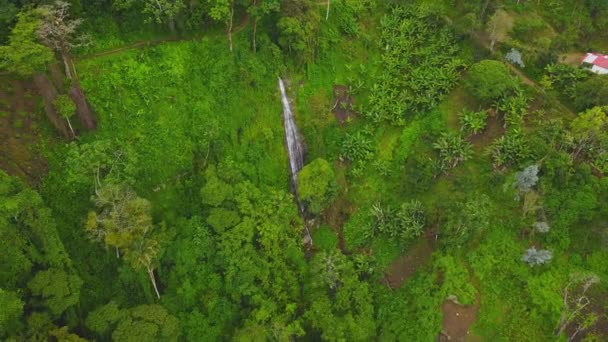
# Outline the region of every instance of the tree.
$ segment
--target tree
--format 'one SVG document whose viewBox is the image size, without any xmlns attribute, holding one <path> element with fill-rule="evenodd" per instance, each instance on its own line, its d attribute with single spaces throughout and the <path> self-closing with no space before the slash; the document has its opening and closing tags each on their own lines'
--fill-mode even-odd
<svg viewBox="0 0 608 342">
<path fill-rule="evenodd" d="M 299 172 L 297 185 L 299 198 L 306 203 L 308 210 L 314 214 L 318 214 L 327 207 L 328 204 L 331 203 L 337 194 L 337 188 L 336 177 L 333 168 L 326 160 L 318 158 L 306 166 Z"/>
<path fill-rule="evenodd" d="M 466 89 L 478 99 L 484 101 L 488 101 L 495 100 L 518 88 L 519 84 L 518 80 L 510 74 L 508 67 L 504 63 L 493 60 L 483 60 L 470 67 L 465 82 Z"/>
<path fill-rule="evenodd" d="M 296 56 L 300 61 L 305 63 L 314 61 L 317 47 L 320 18 L 317 4 L 310 0 L 286 0 L 281 3 L 281 16 L 277 23 L 279 31 L 279 45 L 290 53 Z"/>
<path fill-rule="evenodd" d="M 76 106 L 82 125 L 87 129 L 95 129 L 97 124 L 96 119 L 86 99 L 83 91 L 79 84 L 76 70 L 70 55 L 72 49 L 88 44 L 89 40 L 88 36 L 79 34 L 78 29 L 82 23 L 82 19 L 73 19 L 69 18 L 69 14 L 70 4 L 61 0 L 57 0 L 53 5 L 40 7 L 40 11 L 43 18 L 42 22 L 38 28 L 37 33 L 40 40 L 59 55 L 63 62 L 66 76 L 71 83 L 69 94 Z"/>
<path fill-rule="evenodd" d="M 257 44 L 256 39 L 258 22 L 263 18 L 274 12 L 278 12 L 280 8 L 280 0 L 251 0 L 252 2 L 248 9 L 248 13 L 253 17 L 253 25 L 252 44 L 252 48 L 255 53 L 257 49 Z"/>
<path fill-rule="evenodd" d="M 471 158 L 473 152 L 471 144 L 463 139 L 459 134 L 444 132 L 438 140 L 433 145 L 434 148 L 439 151 L 440 158 L 440 162 L 448 168 L 454 168 L 460 163 L 465 161 Z"/>
<path fill-rule="evenodd" d="M 42 22 L 41 18 L 41 14 L 39 10 L 23 10 L 17 16 L 17 22 L 9 37 L 9 44 L 5 46 L 0 46 L 0 68 L 5 69 L 22 77 L 29 77 L 33 74 L 41 71 L 45 69 L 47 64 L 53 60 L 53 55 L 51 50 L 45 46 L 37 42 L 37 37 L 36 33 Z"/>
<path fill-rule="evenodd" d="M 19 321 L 23 313 L 24 304 L 14 291 L 6 291 L 0 288 L 0 338 L 6 338 L 19 329 L 21 325 Z"/>
<path fill-rule="evenodd" d="M 575 107 L 581 111 L 589 109 L 598 106 L 604 106 L 608 105 L 608 76 L 597 75 L 578 83 L 574 83 L 573 88 L 572 99 Z"/>
<path fill-rule="evenodd" d="M 537 251 L 535 247 L 530 247 L 522 257 L 522 261 L 526 262 L 531 266 L 541 265 L 546 263 L 550 261 L 553 257 L 552 251 L 542 249 Z"/>
<path fill-rule="evenodd" d="M 55 98 L 54 103 L 59 115 L 64 118 L 67 122 L 73 137 L 75 137 L 75 133 L 71 123 L 70 118 L 76 113 L 76 108 L 75 104 L 71 101 L 67 95 L 60 95 Z"/>
<path fill-rule="evenodd" d="M 79 27 L 82 23 L 82 19 L 70 19 L 69 16 L 70 3 L 58 0 L 54 4 L 40 7 L 40 12 L 43 19 L 37 31 L 39 39 L 47 46 L 59 54 L 64 64 L 65 74 L 68 79 L 72 80 L 72 63 L 70 55 L 72 49 L 88 44 L 88 37 L 77 33 Z"/>
<path fill-rule="evenodd" d="M 225 23 L 226 27 L 226 31 L 228 38 L 230 52 L 233 50 L 233 45 L 232 36 L 233 24 L 234 12 L 235 0 L 207 0 L 211 6 L 209 14 L 213 20 Z"/>
<path fill-rule="evenodd" d="M 521 52 L 514 48 L 512 48 L 505 56 L 505 58 L 509 63 L 518 65 L 522 68 L 526 67 L 523 61 Z"/>
<path fill-rule="evenodd" d="M 571 122 L 571 134 L 574 141 L 574 149 L 571 156 L 575 160 L 582 156 L 595 165 L 603 172 L 608 171 L 608 166 L 605 161 L 608 159 L 608 117 L 606 113 L 608 112 L 608 107 L 595 107 L 578 115 L 576 119 Z"/>
<path fill-rule="evenodd" d="M 183 0 L 145 0 L 141 1 L 133 0 L 112 0 L 113 7 L 119 9 L 127 9 L 141 5 L 143 6 L 142 12 L 150 16 L 149 18 L 159 24 L 163 23 L 167 23 L 172 33 L 175 29 L 175 17 L 185 8 L 185 4 Z"/>
<path fill-rule="evenodd" d="M 563 290 L 563 307 L 556 335 L 559 337 L 565 332 L 567 327 L 576 323 L 572 335 L 568 337 L 568 341 L 573 340 L 576 335 L 592 326 L 598 320 L 588 316 L 594 314 L 593 312 L 589 313 L 587 309 L 592 302 L 590 297 L 587 293 L 590 287 L 600 282 L 600 278 L 596 275 L 592 273 L 575 273 L 570 276 L 570 280 Z"/>
<path fill-rule="evenodd" d="M 114 247 L 118 258 L 120 251 L 124 252 L 128 261 L 135 270 L 145 267 L 158 299 L 160 296 L 153 272 L 158 252 L 158 242 L 151 236 L 153 227 L 151 215 L 151 207 L 150 202 L 137 196 L 135 192 L 125 185 L 106 183 L 97 191 L 93 200 L 99 212 L 90 211 L 85 228 L 88 235 L 93 241 L 102 242 L 107 246 Z"/>
<path fill-rule="evenodd" d="M 66 309 L 78 303 L 80 295 L 80 289 L 83 283 L 81 279 L 76 275 L 70 274 L 61 269 L 51 268 L 47 270 L 38 272 L 28 284 L 28 288 L 31 290 L 33 295 L 41 297 L 45 306 L 49 308 L 50 312 L 57 316 L 61 315 Z"/>
<path fill-rule="evenodd" d="M 526 193 L 532 190 L 532 189 L 537 183 L 539 179 L 538 176 L 539 169 L 538 165 L 532 165 L 519 172 L 517 172 L 515 176 L 515 183 L 512 185 L 518 189 L 519 193 Z"/>
</svg>

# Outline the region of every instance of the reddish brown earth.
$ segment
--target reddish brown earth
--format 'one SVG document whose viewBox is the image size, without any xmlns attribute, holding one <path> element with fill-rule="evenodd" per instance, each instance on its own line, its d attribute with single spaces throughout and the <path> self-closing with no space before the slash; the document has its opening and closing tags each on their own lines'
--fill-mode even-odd
<svg viewBox="0 0 608 342">
<path fill-rule="evenodd" d="M 343 125 L 346 123 L 349 117 L 353 118 L 357 113 L 353 110 L 354 103 L 355 105 L 355 100 L 349 93 L 348 87 L 341 85 L 333 85 L 333 97 L 332 112 L 340 124 Z"/>
<path fill-rule="evenodd" d="M 465 306 L 457 304 L 447 299 L 442 306 L 443 318 L 442 331 L 438 341 L 476 341 L 480 339 L 470 333 L 469 328 L 476 320 L 479 307 L 479 297 L 475 305 Z"/>
<path fill-rule="evenodd" d="M 37 94 L 32 83 L 27 81 L 11 80 L 3 78 L 0 82 L 2 86 L 0 90 L 0 142 L 0 168 L 9 174 L 19 177 L 33 184 L 38 182 L 41 176 L 47 172 L 47 165 L 38 148 L 41 134 L 39 130 L 39 122 L 45 119 L 45 115 L 37 111 Z"/>
<path fill-rule="evenodd" d="M 435 231 L 430 228 L 422 237 L 403 254 L 394 260 L 389 266 L 385 274 L 385 280 L 388 286 L 393 289 L 398 288 L 420 268 L 425 266 L 430 262 L 432 253 L 434 249 L 435 235 Z"/>
<path fill-rule="evenodd" d="M 494 141 L 497 138 L 505 134 L 505 129 L 502 121 L 499 117 L 499 114 L 493 110 L 489 110 L 489 114 L 487 120 L 487 124 L 486 129 L 482 132 L 478 134 L 469 136 L 468 140 L 472 143 L 475 150 L 477 151 L 481 151 Z"/>
</svg>

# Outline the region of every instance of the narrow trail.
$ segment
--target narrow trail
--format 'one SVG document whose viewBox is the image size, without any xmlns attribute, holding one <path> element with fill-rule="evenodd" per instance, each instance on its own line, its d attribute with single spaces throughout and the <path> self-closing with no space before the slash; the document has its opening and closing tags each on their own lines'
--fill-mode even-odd
<svg viewBox="0 0 608 342">
<path fill-rule="evenodd" d="M 155 39 L 143 40 L 135 42 L 122 46 L 86 55 L 74 57 L 74 61 L 79 61 L 112 55 L 131 50 L 143 47 L 148 47 L 171 42 L 190 41 L 204 37 L 204 35 L 194 35 L 190 36 L 185 36 L 181 37 L 179 36 L 167 37 L 159 39 Z M 241 20 L 237 26 L 235 26 L 232 32 L 233 36 L 239 33 L 245 28 L 249 21 L 249 15 L 245 15 Z"/>
</svg>

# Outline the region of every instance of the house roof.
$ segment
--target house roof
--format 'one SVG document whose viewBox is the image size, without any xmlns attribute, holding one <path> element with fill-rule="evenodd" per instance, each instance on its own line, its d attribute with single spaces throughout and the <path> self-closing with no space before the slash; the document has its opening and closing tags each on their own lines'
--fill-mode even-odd
<svg viewBox="0 0 608 342">
<path fill-rule="evenodd" d="M 595 53 L 588 53 L 583 57 L 582 62 L 588 63 L 601 68 L 608 69 L 608 56 L 606 55 L 599 54 Z"/>
</svg>

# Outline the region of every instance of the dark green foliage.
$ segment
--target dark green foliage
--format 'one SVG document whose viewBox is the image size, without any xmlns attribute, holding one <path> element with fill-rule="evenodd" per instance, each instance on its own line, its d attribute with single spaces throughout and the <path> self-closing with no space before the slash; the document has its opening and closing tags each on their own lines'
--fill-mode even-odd
<svg viewBox="0 0 608 342">
<path fill-rule="evenodd" d="M 517 89 L 519 83 L 517 79 L 511 75 L 507 66 L 501 62 L 493 60 L 484 60 L 475 64 L 469 68 L 465 82 L 465 86 L 470 93 L 478 99 L 482 101 L 490 101 L 498 99 Z"/>
<path fill-rule="evenodd" d="M 575 83 L 572 95 L 573 102 L 578 111 L 582 111 L 597 106 L 603 106 L 608 105 L 608 76 L 595 76 L 576 84 Z"/>
</svg>

